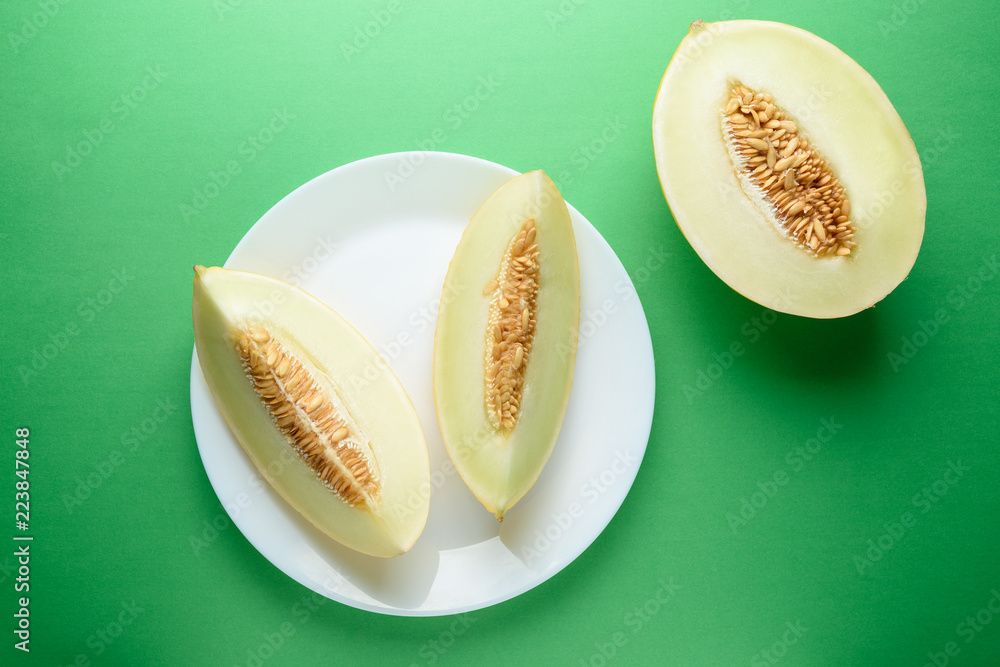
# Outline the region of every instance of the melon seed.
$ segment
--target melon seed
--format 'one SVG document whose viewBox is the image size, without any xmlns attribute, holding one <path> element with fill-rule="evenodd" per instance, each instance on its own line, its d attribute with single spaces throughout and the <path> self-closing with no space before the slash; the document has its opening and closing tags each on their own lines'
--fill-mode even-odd
<svg viewBox="0 0 1000 667">
<path fill-rule="evenodd" d="M 764 200 L 780 230 L 802 249 L 818 257 L 842 257 L 850 254 L 857 244 L 846 240 L 853 237 L 855 229 L 849 218 L 851 207 L 843 188 L 822 156 L 810 145 L 797 126 L 769 97 L 740 84 L 732 86 L 723 114 L 724 132 L 736 170 Z M 846 229 L 851 236 L 839 235 Z"/>
<path fill-rule="evenodd" d="M 529 218 L 511 239 L 499 267 L 497 278 L 487 286 L 507 286 L 506 295 L 501 287 L 494 287 L 490 301 L 490 313 L 486 331 L 486 352 L 484 356 L 485 406 L 492 427 L 497 430 L 509 431 L 513 429 L 518 419 L 524 377 L 535 329 L 535 311 L 539 273 L 537 233 L 533 219 Z M 504 341 L 496 346 L 497 339 Z"/>
<path fill-rule="evenodd" d="M 347 411 L 334 391 L 320 383 L 304 362 L 266 330 L 258 327 L 250 327 L 238 337 L 237 346 L 247 377 L 280 431 L 294 450 L 327 487 L 341 500 L 351 506 L 373 506 L 377 501 L 382 490 L 372 451 L 349 420 Z"/>
</svg>

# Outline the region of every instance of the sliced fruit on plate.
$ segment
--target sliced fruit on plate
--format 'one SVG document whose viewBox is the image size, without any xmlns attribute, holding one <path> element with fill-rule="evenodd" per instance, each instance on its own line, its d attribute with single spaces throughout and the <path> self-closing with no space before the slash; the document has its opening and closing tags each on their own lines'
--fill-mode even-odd
<svg viewBox="0 0 1000 667">
<path fill-rule="evenodd" d="M 580 308 L 579 268 L 573 226 L 565 203 L 555 184 L 540 170 L 515 177 L 499 188 L 473 216 L 462 237 L 449 266 L 435 333 L 433 375 L 435 402 L 443 440 L 457 470 L 474 494 L 499 520 L 532 487 L 552 453 L 565 413 L 573 379 Z"/>
<path fill-rule="evenodd" d="M 325 534 L 351 548 L 373 556 L 390 557 L 409 551 L 424 528 L 429 508 L 429 464 L 425 440 L 414 407 L 400 382 L 363 337 L 331 308 L 297 287 L 269 277 L 241 271 L 196 266 L 193 305 L 194 331 L 198 358 L 207 383 L 226 422 L 263 477 L 286 501 Z"/>
</svg>

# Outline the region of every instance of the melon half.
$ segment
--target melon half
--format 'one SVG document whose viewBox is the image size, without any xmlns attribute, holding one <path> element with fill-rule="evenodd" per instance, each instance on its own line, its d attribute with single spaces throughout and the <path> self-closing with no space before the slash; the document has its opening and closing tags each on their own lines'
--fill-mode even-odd
<svg viewBox="0 0 1000 667">
<path fill-rule="evenodd" d="M 816 318 L 834 318 L 854 314 L 882 300 L 908 275 L 917 257 L 923 235 L 927 198 L 918 154 L 903 122 L 878 84 L 861 66 L 833 45 L 804 30 L 782 24 L 759 21 L 732 21 L 708 24 L 696 20 L 678 48 L 663 77 L 654 107 L 652 133 L 656 167 L 663 192 L 679 228 L 703 261 L 730 287 L 772 310 Z"/>
</svg>

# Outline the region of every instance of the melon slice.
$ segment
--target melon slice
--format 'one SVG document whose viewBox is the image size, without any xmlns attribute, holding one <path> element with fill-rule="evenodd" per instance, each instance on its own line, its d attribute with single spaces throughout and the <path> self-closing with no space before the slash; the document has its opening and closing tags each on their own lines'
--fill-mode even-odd
<svg viewBox="0 0 1000 667">
<path fill-rule="evenodd" d="M 348 547 L 373 556 L 390 557 L 409 551 L 423 530 L 429 510 L 429 466 L 427 448 L 416 412 L 403 387 L 365 339 L 333 310 L 299 288 L 278 280 L 247 272 L 197 266 L 194 284 L 193 315 L 197 354 L 205 379 L 228 425 L 261 474 L 287 502 L 324 533 Z M 383 371 L 373 378 L 365 369 L 378 368 Z"/>
<path fill-rule="evenodd" d="M 553 182 L 540 170 L 513 178 L 498 189 L 473 216 L 462 237 L 449 266 L 435 333 L 433 373 L 435 402 L 443 440 L 457 470 L 473 493 L 498 520 L 533 486 L 552 452 L 563 420 L 573 379 L 580 305 L 579 268 L 573 227 L 565 202 Z"/>
<path fill-rule="evenodd" d="M 804 30 L 782 24 L 759 21 L 733 21 L 708 24 L 696 21 L 678 48 L 662 80 L 653 111 L 653 144 L 657 171 L 665 197 L 682 232 L 705 263 L 734 290 L 773 310 L 820 319 L 847 316 L 869 307 L 888 295 L 911 271 L 921 245 L 927 204 L 920 160 L 906 128 L 881 88 L 863 68 L 833 45 Z"/>
</svg>

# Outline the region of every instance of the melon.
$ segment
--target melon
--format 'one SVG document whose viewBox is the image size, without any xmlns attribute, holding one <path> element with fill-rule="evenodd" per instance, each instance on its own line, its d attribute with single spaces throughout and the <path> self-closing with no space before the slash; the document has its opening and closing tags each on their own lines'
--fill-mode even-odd
<svg viewBox="0 0 1000 667">
<path fill-rule="evenodd" d="M 863 68 L 835 46 L 802 29 L 771 21 L 693 22 L 665 72 L 654 104 L 652 130 L 655 164 L 665 198 L 682 233 L 706 265 L 734 290 L 775 311 L 816 318 L 834 318 L 855 314 L 879 302 L 906 278 L 914 264 L 923 238 L 926 198 L 921 164 L 912 139 L 883 90 Z"/>
</svg>

